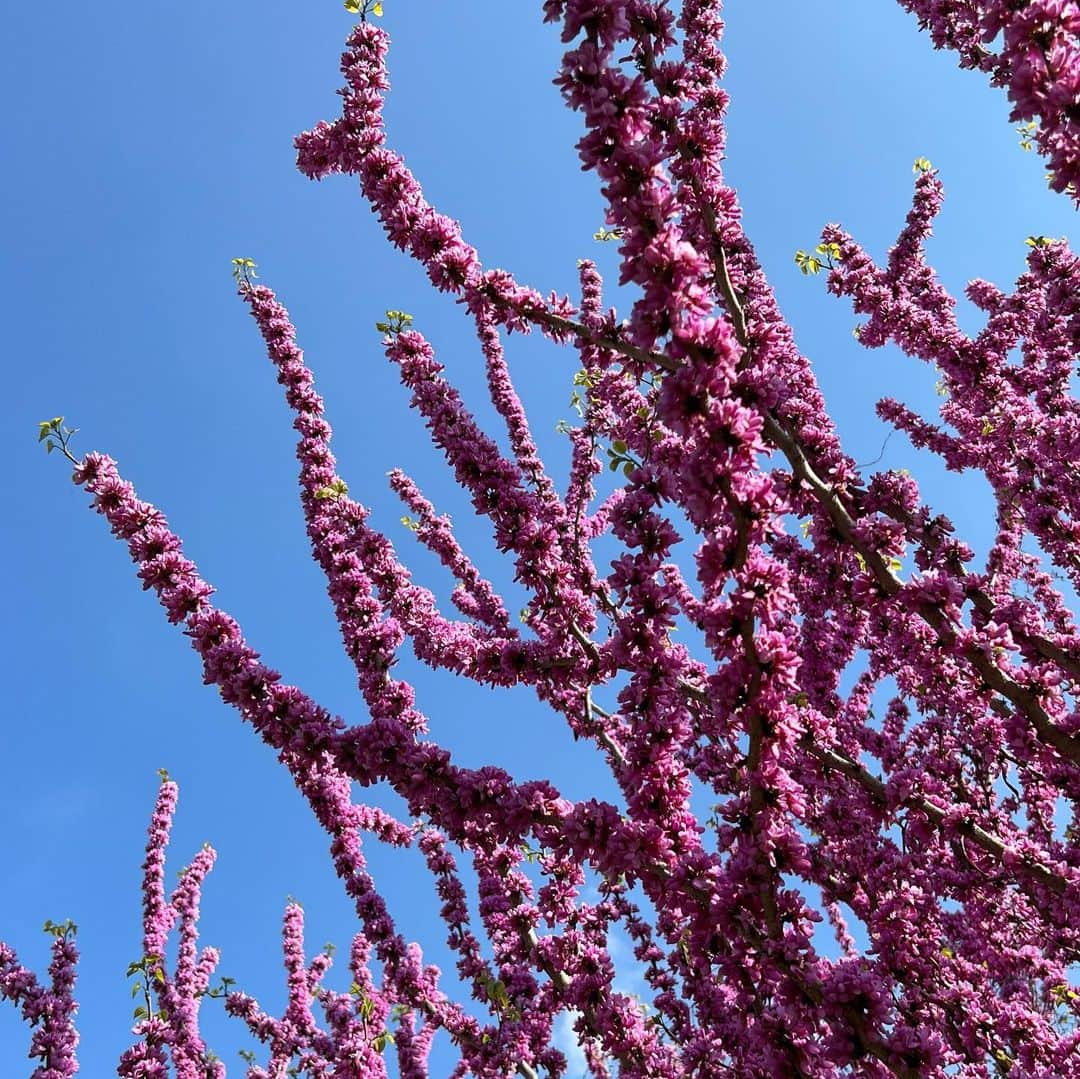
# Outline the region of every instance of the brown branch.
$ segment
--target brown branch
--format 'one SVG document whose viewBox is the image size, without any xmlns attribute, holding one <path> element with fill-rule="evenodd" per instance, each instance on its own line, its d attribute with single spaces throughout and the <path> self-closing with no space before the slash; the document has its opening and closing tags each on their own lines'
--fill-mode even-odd
<svg viewBox="0 0 1080 1079">
<path fill-rule="evenodd" d="M 904 586 L 880 554 L 855 537 L 855 521 L 834 488 L 817 475 L 798 439 L 771 410 L 763 412 L 763 430 L 768 439 L 777 446 L 788 460 L 793 472 L 822 506 L 839 534 L 862 558 L 878 584 L 888 597 L 894 595 Z M 1074 764 L 1080 764 L 1080 739 L 1061 729 L 1040 704 L 1036 695 L 995 666 L 976 648 L 968 646 L 962 653 L 979 674 L 987 688 L 1004 697 L 1029 720 L 1040 740 Z M 533 321 L 565 333 L 573 333 L 603 348 L 670 372 L 678 368 L 678 363 L 663 355 L 628 344 L 615 337 L 595 334 L 582 324 L 542 311 L 530 309 L 521 312 Z M 939 612 L 929 604 L 920 604 L 917 609 L 922 619 L 940 632 L 944 623 Z"/>
</svg>

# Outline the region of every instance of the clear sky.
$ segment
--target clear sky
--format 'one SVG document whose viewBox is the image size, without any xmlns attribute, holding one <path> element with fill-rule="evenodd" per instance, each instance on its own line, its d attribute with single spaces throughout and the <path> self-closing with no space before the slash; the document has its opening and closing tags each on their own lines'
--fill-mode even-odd
<svg viewBox="0 0 1080 1079">
<path fill-rule="evenodd" d="M 413 474 L 499 582 L 508 579 L 483 526 L 477 527 L 381 352 L 373 325 L 387 307 L 411 311 L 475 411 L 497 432 L 484 397 L 482 359 L 459 309 L 387 242 L 350 180 L 307 181 L 293 169 L 292 135 L 337 112 L 338 52 L 351 24 L 339 1 L 141 4 L 124 1 L 99 5 L 9 4 L 4 17 L 10 43 L 0 81 L 7 106 L 1 268 L 8 377 L 0 434 L 5 460 L 1 543 L 8 583 L 2 626 L 6 706 L 0 734 L 0 934 L 36 969 L 46 966 L 45 917 L 80 924 L 83 1074 L 109 1075 L 127 1041 L 132 1004 L 123 970 L 138 955 L 140 850 L 161 766 L 181 783 L 174 869 L 210 839 L 220 854 L 204 896 L 203 939 L 222 948 L 224 972 L 276 1010 L 283 998 L 278 925 L 287 894 L 306 907 L 311 945 L 347 945 L 356 923 L 329 866 L 324 839 L 273 756 L 201 682 L 196 656 L 138 584 L 126 554 L 35 440 L 37 421 L 62 413 L 81 429 L 75 449 L 109 451 L 142 494 L 165 510 L 219 597 L 269 663 L 353 722 L 365 719 L 297 509 L 291 423 L 254 325 L 233 293 L 229 258 L 250 255 L 290 309 L 330 410 L 343 474 L 424 581 L 445 595 L 447 581 L 402 526 L 384 474 L 397 465 Z M 823 223 L 839 220 L 880 257 L 903 223 L 917 155 L 939 167 L 948 197 L 930 253 L 954 292 L 975 275 L 1006 285 L 1022 272 L 1028 234 L 1067 234 L 1075 219 L 1067 201 L 1046 191 L 1041 160 L 1019 150 L 1003 94 L 935 52 L 893 0 L 731 0 L 729 17 L 730 175 L 745 204 L 747 226 L 856 461 L 877 458 L 886 432 L 871 407 L 886 392 L 933 411 L 935 373 L 891 350 L 867 353 L 851 339 L 852 312 L 795 269 L 793 250 L 813 246 Z M 541 24 L 539 0 L 384 0 L 392 51 L 389 132 L 438 208 L 458 218 L 487 266 L 504 266 L 540 290 L 574 291 L 576 258 L 594 256 L 614 274 L 614 252 L 591 241 L 603 214 L 593 178 L 580 172 L 573 146 L 581 130 L 551 85 L 561 51 L 555 29 Z M 498 694 L 428 673 L 407 656 L 399 669 L 415 681 L 433 733 L 464 764 L 499 763 L 522 777 L 551 776 L 570 798 L 611 791 L 559 722 L 521 694 Z M 553 471 L 563 476 L 567 452 L 553 425 L 567 413 L 574 354 L 515 336 L 508 357 Z M 413 856 L 372 850 L 371 861 L 403 931 L 446 967 L 435 900 Z M 895 435 L 882 463 L 912 469 L 937 509 L 949 512 L 976 546 L 986 545 L 985 492 L 975 481 L 950 477 Z M 26 1075 L 24 1030 L 10 1007 L 0 1009 L 0 1075 Z M 207 1031 L 236 1075 L 235 1036 L 222 1035 L 212 1001 Z"/>
</svg>

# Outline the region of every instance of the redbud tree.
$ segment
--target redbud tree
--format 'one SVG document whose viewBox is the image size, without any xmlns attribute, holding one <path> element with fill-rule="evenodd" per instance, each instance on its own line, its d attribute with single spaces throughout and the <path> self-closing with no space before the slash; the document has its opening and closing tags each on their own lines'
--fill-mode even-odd
<svg viewBox="0 0 1080 1079">
<path fill-rule="evenodd" d="M 342 58 L 341 115 L 296 137 L 297 167 L 312 180 L 351 175 L 393 244 L 419 264 L 475 331 L 492 403 L 505 428 L 496 438 L 474 418 L 412 314 L 389 309 L 377 330 L 416 411 L 529 598 L 514 613 L 428 495 L 402 470 L 389 475 L 409 529 L 453 577 L 452 611 L 414 579 L 336 463 L 327 413 L 286 308 L 247 256 L 232 260 L 238 296 L 254 321 L 294 419 L 302 515 L 368 715 L 348 724 L 265 663 L 189 558 L 163 512 L 140 497 L 110 456 L 84 453 L 62 416 L 41 422 L 38 440 L 71 464 L 73 479 L 136 563 L 136 576 L 198 653 L 204 678 L 275 753 L 327 836 L 334 869 L 357 914 L 345 992 L 328 987 L 332 953 L 305 948 L 302 906 L 288 902 L 282 928 L 287 1003 L 279 1016 L 217 972 L 219 952 L 199 944 L 200 893 L 216 854 L 205 846 L 168 887 L 164 860 L 179 791 L 163 772 L 143 860 L 142 954 L 128 967 L 140 999 L 119 1076 L 191 1079 L 226 1075 L 200 1029 L 200 1010 L 215 999 L 253 1036 L 247 1076 L 427 1076 L 435 1037 L 453 1048 L 453 1076 L 564 1076 L 568 1063 L 552 1032 L 568 1015 L 591 1077 L 1067 1076 L 1080 1073 L 1080 994 L 1069 981 L 1080 954 L 1080 637 L 1066 592 L 1080 587 L 1080 409 L 1070 390 L 1080 342 L 1080 262 L 1062 239 L 1030 236 L 1026 270 L 1010 289 L 972 280 L 966 295 L 986 316 L 977 334 L 961 331 L 951 297 L 923 256 L 944 189 L 930 161 L 916 159 L 911 208 L 884 263 L 836 224 L 795 261 L 862 317 L 855 335 L 866 349 L 891 344 L 940 373 L 940 423 L 889 397 L 878 414 L 953 470 L 982 474 L 994 496 L 994 542 L 983 560 L 903 470 L 860 468 L 842 448 L 814 378 L 756 258 L 724 171 L 726 97 L 720 0 L 546 0 L 542 17 L 560 28 L 566 52 L 555 83 L 581 123 L 580 160 L 599 182 L 607 214 L 597 238 L 618 245 L 622 310 L 609 305 L 596 264 L 580 260 L 576 296 L 551 295 L 486 264 L 457 223 L 429 202 L 383 125 L 394 4 L 346 0 L 356 20 Z M 900 0 L 933 38 L 1006 92 L 1027 146 L 1045 156 L 1051 188 L 1080 200 L 1080 5 L 1072 0 Z M 619 797 L 569 800 L 549 781 L 463 765 L 428 733 L 428 716 L 394 665 L 406 646 L 424 663 L 488 687 L 527 687 L 609 771 Z M 48 922 L 53 961 L 36 974 L 0 943 L 0 992 L 26 1019 L 35 1079 L 60 1079 L 78 1072 L 75 923 Z M 542 461 L 503 352 L 509 334 L 535 332 L 575 371 L 569 475 L 553 475 Z M 419 850 L 430 872 L 457 972 L 440 973 L 398 927 L 364 859 L 370 841 Z M 611 936 L 629 939 L 647 991 L 636 998 L 617 986 Z M 363 797 L 383 785 L 408 808 L 400 818 Z M 713 811 L 693 811 L 703 790 Z"/>
</svg>

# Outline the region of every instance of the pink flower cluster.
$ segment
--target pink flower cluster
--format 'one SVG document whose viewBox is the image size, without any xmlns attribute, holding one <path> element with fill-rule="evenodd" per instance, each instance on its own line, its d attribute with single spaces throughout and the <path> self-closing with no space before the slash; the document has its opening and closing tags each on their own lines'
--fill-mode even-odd
<svg viewBox="0 0 1080 1079">
<path fill-rule="evenodd" d="M 39 1061 L 31 1074 L 31 1079 L 67 1079 L 78 1072 L 76 1053 L 79 1038 L 75 1023 L 78 1006 L 74 998 L 78 950 L 74 942 L 75 929 L 70 925 L 54 927 L 50 921 L 45 928 L 54 936 L 48 986 L 42 985 L 32 971 L 22 966 L 12 948 L 0 941 L 0 997 L 19 1007 L 24 1020 L 34 1028 L 28 1054 Z"/>
<path fill-rule="evenodd" d="M 204 847 L 183 871 L 171 897 L 165 895 L 165 857 L 178 794 L 177 785 L 164 776 L 151 820 L 143 870 L 143 926 L 142 959 L 131 967 L 131 973 L 139 972 L 145 1001 L 133 1032 L 139 1040 L 122 1055 L 117 1073 L 127 1079 L 165 1079 L 174 1072 L 178 1079 L 224 1079 L 225 1067 L 209 1053 L 199 1032 L 199 1009 L 220 958 L 215 948 L 197 949 L 199 908 L 202 885 L 217 856 L 211 847 Z M 166 950 L 171 932 L 178 927 L 177 957 L 174 972 L 167 971 Z"/>
<path fill-rule="evenodd" d="M 633 301 L 624 320 L 605 308 L 598 269 L 582 262 L 577 303 L 485 268 L 457 224 L 432 207 L 383 128 L 388 34 L 365 20 L 352 32 L 343 59 L 342 116 L 297 137 L 298 165 L 308 177 L 353 174 L 392 242 L 421 264 L 436 287 L 457 296 L 474 326 L 508 453 L 474 419 L 423 335 L 402 322 L 382 342 L 414 406 L 529 596 L 521 630 L 435 507 L 405 473 L 390 475 L 419 539 L 454 577 L 452 616 L 413 578 L 338 470 L 325 411 L 287 312 L 267 286 L 240 283 L 294 417 L 302 514 L 370 719 L 350 727 L 266 666 L 213 596 L 160 511 L 138 497 L 110 457 L 88 453 L 73 473 L 202 660 L 204 676 L 276 752 L 330 838 L 330 856 L 361 924 L 350 954 L 351 995 L 323 988 L 329 956 L 304 957 L 302 910 L 290 904 L 283 929 L 288 1005 L 279 1019 L 239 992 L 226 1001 L 270 1055 L 247 1075 L 381 1076 L 392 1045 L 400 1076 L 421 1079 L 440 1030 L 459 1054 L 453 1076 L 565 1075 L 554 1022 L 569 1014 L 593 1078 L 887 1076 L 1055 1078 L 1080 1072 L 1080 996 L 1068 980 L 1080 954 L 1080 632 L 1052 573 L 1080 588 L 1080 412 L 1070 390 L 1080 339 L 1080 263 L 1062 242 L 1037 240 L 1013 292 L 976 280 L 967 294 L 988 315 L 984 331 L 966 336 L 922 251 L 943 195 L 932 169 L 918 176 L 911 213 L 883 267 L 837 226 L 826 227 L 830 289 L 867 317 L 857 336 L 869 348 L 889 342 L 939 369 L 947 396 L 938 425 L 889 399 L 880 413 L 955 468 L 981 471 L 997 499 L 997 538 L 984 566 L 903 472 L 862 474 L 845 452 L 742 226 L 739 203 L 725 177 L 720 0 L 684 0 L 677 19 L 666 0 L 546 0 L 567 48 L 556 84 L 583 122 L 580 160 L 598 178 Z M 521 781 L 496 768 L 465 769 L 431 739 L 413 688 L 392 673 L 406 643 L 421 661 L 492 687 L 528 686 L 608 765 L 621 797 L 572 803 L 545 780 Z M 1010 85 L 1019 116 L 1041 116 L 1040 142 L 1063 188 L 1078 176 L 1076 4 L 1042 0 L 1030 4 L 910 3 L 942 43 Z M 121 1075 L 220 1075 L 197 1030 L 217 954 L 195 947 L 199 889 L 214 855 L 202 851 L 168 900 L 160 882 L 176 787 L 163 784 L 145 860 L 144 968 L 153 999 Z M 537 328 L 572 355 L 582 396 L 565 495 L 546 470 L 511 379 L 501 334 Z M 360 834 L 421 851 L 433 880 L 467 1008 L 397 930 L 364 860 Z M 66 1051 L 53 1075 L 72 1075 L 70 982 L 56 974 L 51 996 L 0 950 L 0 988 L 38 1024 L 37 1056 Z M 612 935 L 628 938 L 648 989 L 642 1002 L 619 989 Z M 404 800 L 415 825 L 354 801 L 351 785 L 385 783 Z M 477 886 L 474 918 L 458 858 L 467 858 Z M 163 959 L 173 929 L 180 940 L 173 974 Z M 599 500 L 605 455 L 618 481 Z M 714 807 L 707 821 L 693 811 L 703 793 Z M 598 565 L 594 541 L 618 552 Z"/>
<path fill-rule="evenodd" d="M 959 53 L 962 66 L 989 72 L 995 85 L 1006 87 L 1013 108 L 1010 119 L 1037 122 L 1035 138 L 1039 151 L 1049 160 L 1051 186 L 1058 191 L 1068 191 L 1080 203 L 1080 4 L 1073 0 L 938 0 L 899 0 L 902 7 L 918 16 L 921 27 L 929 30 L 936 48 L 948 48 Z"/>
</svg>

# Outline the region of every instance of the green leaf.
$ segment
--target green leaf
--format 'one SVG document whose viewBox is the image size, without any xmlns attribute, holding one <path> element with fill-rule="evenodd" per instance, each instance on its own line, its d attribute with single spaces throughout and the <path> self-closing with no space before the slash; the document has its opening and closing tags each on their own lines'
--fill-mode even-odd
<svg viewBox="0 0 1080 1079">
<path fill-rule="evenodd" d="M 376 328 L 380 333 L 395 335 L 399 334 L 413 322 L 413 316 L 407 312 L 396 310 L 386 310 L 386 319 L 375 323 Z"/>
<path fill-rule="evenodd" d="M 332 483 L 317 489 L 314 493 L 314 497 L 319 500 L 333 500 L 342 497 L 348 493 L 348 485 L 338 476 Z"/>
<path fill-rule="evenodd" d="M 794 261 L 804 275 L 817 274 L 821 269 L 824 264 L 821 260 L 813 256 L 802 250 L 795 252 Z"/>
<path fill-rule="evenodd" d="M 930 171 L 932 168 L 931 162 L 927 158 L 919 156 L 913 163 L 912 170 L 916 175 L 920 175 Z"/>
<path fill-rule="evenodd" d="M 249 282 L 258 276 L 256 272 L 256 264 L 253 259 L 240 257 L 231 259 L 233 276 L 238 283 L 242 281 Z"/>
<path fill-rule="evenodd" d="M 493 980 L 487 985 L 489 998 L 499 1008 L 505 1008 L 509 1003 L 509 999 L 508 992 L 504 983 L 499 980 Z"/>
</svg>

